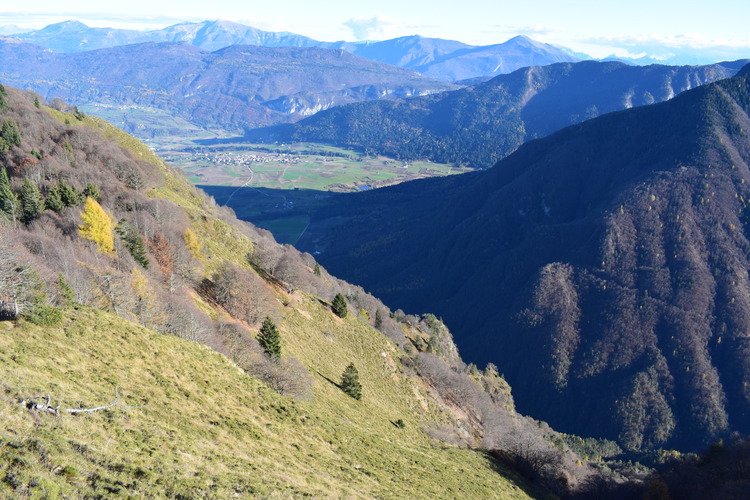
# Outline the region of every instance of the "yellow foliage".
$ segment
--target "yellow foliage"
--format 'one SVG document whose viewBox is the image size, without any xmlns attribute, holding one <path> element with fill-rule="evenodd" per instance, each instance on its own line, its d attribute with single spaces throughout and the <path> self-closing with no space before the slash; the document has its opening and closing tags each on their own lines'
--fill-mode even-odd
<svg viewBox="0 0 750 500">
<path fill-rule="evenodd" d="M 88 197 L 84 205 L 84 210 L 81 214 L 83 222 L 78 228 L 80 236 L 96 243 L 99 251 L 108 254 L 114 252 L 114 234 L 113 236 L 114 223 L 112 219 L 96 201 L 92 198 Z"/>
<path fill-rule="evenodd" d="M 193 231 L 189 228 L 187 228 L 184 233 L 183 236 L 186 246 L 190 253 L 193 258 L 200 261 L 204 261 L 204 255 L 202 252 L 202 246 L 199 242 L 197 237 Z"/>
<path fill-rule="evenodd" d="M 150 328 L 155 328 L 159 326 L 164 319 L 158 306 L 157 296 L 145 275 L 134 267 L 131 274 L 131 288 L 133 293 L 134 303 L 133 313 L 139 321 Z"/>
</svg>

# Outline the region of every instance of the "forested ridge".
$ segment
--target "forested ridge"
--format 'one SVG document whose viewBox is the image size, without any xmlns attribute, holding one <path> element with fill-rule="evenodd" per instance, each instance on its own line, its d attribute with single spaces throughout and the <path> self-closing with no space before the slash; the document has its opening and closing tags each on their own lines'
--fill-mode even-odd
<svg viewBox="0 0 750 500">
<path fill-rule="evenodd" d="M 750 405 L 747 337 L 749 310 L 747 210 L 750 148 L 750 96 L 746 71 L 740 76 L 691 90 L 668 102 L 606 115 L 525 145 L 487 172 L 419 182 L 335 199 L 341 204 L 316 212 L 300 247 L 323 252 L 318 258 L 336 272 L 408 310 L 432 309 L 453 327 L 461 352 L 474 362 L 496 361 L 514 388 L 519 407 L 566 431 L 610 437 L 631 450 L 667 445 L 694 450 L 734 431 L 748 432 Z M 316 231 L 316 220 L 326 227 L 326 234 Z"/>
<path fill-rule="evenodd" d="M 358 148 L 368 152 L 386 155 L 406 160 L 424 159 L 484 169 L 511 153 L 526 141 L 542 137 L 562 128 L 613 111 L 664 101 L 685 90 L 734 75 L 736 69 L 718 64 L 694 67 L 649 66 L 635 67 L 616 62 L 585 61 L 578 63 L 564 63 L 524 68 L 465 89 L 415 98 L 351 104 L 322 111 L 295 124 L 249 132 L 250 139 L 323 142 Z"/>
</svg>

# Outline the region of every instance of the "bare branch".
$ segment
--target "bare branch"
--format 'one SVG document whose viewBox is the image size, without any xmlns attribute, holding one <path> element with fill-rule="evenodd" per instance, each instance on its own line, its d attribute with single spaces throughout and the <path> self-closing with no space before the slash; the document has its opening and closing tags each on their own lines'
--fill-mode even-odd
<svg viewBox="0 0 750 500">
<path fill-rule="evenodd" d="M 50 395 L 33 397 L 27 400 L 23 400 L 19 403 L 29 409 L 46 412 L 57 415 L 61 412 L 72 414 L 87 413 L 91 413 L 119 406 L 126 408 L 142 408 L 145 406 L 138 406 L 128 405 L 119 401 L 119 393 L 118 388 L 115 388 L 115 399 L 109 404 L 92 408 L 64 409 L 60 409 L 59 405 L 56 407 L 50 406 L 51 399 Z M 39 400 L 43 400 L 43 402 L 35 403 Z"/>
</svg>

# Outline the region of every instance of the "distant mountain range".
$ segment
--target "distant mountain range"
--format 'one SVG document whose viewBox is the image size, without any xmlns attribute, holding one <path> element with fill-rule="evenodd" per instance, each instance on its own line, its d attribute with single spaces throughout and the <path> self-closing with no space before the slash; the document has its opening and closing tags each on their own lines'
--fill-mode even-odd
<svg viewBox="0 0 750 500">
<path fill-rule="evenodd" d="M 734 75 L 745 61 L 694 67 L 690 66 L 681 67 L 657 65 L 640 67 L 617 62 L 587 61 L 526 68 L 454 92 L 397 100 L 358 103 L 326 110 L 292 125 L 279 126 L 251 132 L 249 140 L 275 140 L 287 142 L 323 142 L 357 148 L 406 160 L 425 159 L 443 163 L 453 163 L 476 168 L 487 168 L 528 140 L 542 137 L 562 128 L 609 112 L 664 101 L 686 90 Z"/>
<path fill-rule="evenodd" d="M 157 30 L 145 31 L 105 28 L 92 28 L 76 21 L 67 21 L 47 26 L 40 30 L 15 35 L 21 40 L 46 47 L 56 52 L 77 52 L 145 42 L 185 42 L 208 51 L 213 51 L 233 45 L 253 45 L 269 47 L 314 47 L 347 51 L 368 59 L 415 70 L 431 78 L 452 81 L 475 77 L 508 73 L 522 67 L 579 60 L 567 51 L 551 45 L 536 42 L 524 36 L 515 37 L 502 44 L 483 46 L 472 46 L 457 41 L 411 36 L 376 42 L 324 42 L 287 32 L 269 32 L 229 21 L 206 21 L 198 23 L 184 23 Z"/>
<path fill-rule="evenodd" d="M 547 65 L 559 62 L 574 62 L 580 60 L 566 51 L 549 44 L 537 42 L 525 36 L 517 36 L 501 44 L 476 47 L 463 44 L 459 42 L 416 36 L 412 36 L 355 46 L 353 53 L 371 59 L 413 69 L 428 77 L 450 81 L 457 81 L 482 76 L 491 76 L 509 73 L 523 67 Z"/>
<path fill-rule="evenodd" d="M 26 32 L 25 31 L 25 30 L 15 25 L 3 25 L 1 26 L 0 27 L 0 35 L 12 35 L 22 33 Z"/>
<path fill-rule="evenodd" d="M 46 98 L 59 97 L 74 104 L 113 108 L 157 109 L 201 127 L 236 132 L 264 125 L 293 121 L 331 106 L 362 100 L 434 93 L 458 88 L 450 83 L 428 79 L 413 71 L 371 61 L 344 51 L 307 47 L 267 47 L 234 45 L 211 53 L 185 43 L 147 43 L 74 53 L 55 53 L 36 45 L 7 38 L 0 40 L 0 81 L 39 93 Z M 142 137 L 150 135 L 134 117 L 129 129 Z"/>
<path fill-rule="evenodd" d="M 183 23 L 156 30 L 146 31 L 122 29 L 90 27 L 78 21 L 68 21 L 50 25 L 40 30 L 32 31 L 17 35 L 20 40 L 46 47 L 56 52 L 76 52 L 115 47 L 124 45 L 151 42 L 185 42 L 208 51 L 213 51 L 233 45 L 254 45 L 270 47 L 308 47 L 341 48 L 332 44 L 321 42 L 299 35 L 283 32 L 267 32 L 248 26 L 227 21 L 206 21 L 198 23 Z"/>
<path fill-rule="evenodd" d="M 700 447 L 733 431 L 750 432 L 750 299 L 750 259 L 750 70 L 748 66 L 736 77 L 690 90 L 664 103 L 608 114 L 527 143 L 488 171 L 408 183 L 359 194 L 331 197 L 329 205 L 310 214 L 312 220 L 298 246 L 304 250 L 321 252 L 318 258 L 332 271 L 411 311 L 433 310 L 453 329 L 461 352 L 474 363 L 497 362 L 514 388 L 519 408 L 563 431 L 612 437 L 632 449 L 655 446 Z"/>
</svg>

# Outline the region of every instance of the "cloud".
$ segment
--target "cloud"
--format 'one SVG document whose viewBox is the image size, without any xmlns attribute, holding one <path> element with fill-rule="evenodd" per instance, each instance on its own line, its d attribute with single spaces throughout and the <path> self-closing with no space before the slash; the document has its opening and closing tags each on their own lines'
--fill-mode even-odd
<svg viewBox="0 0 750 500">
<path fill-rule="evenodd" d="M 352 18 L 344 22 L 343 25 L 350 30 L 355 39 L 360 41 L 365 40 L 380 40 L 419 33 L 424 35 L 423 31 L 432 29 L 434 26 L 423 24 L 409 23 L 382 16 L 377 15 L 370 18 Z"/>
<path fill-rule="evenodd" d="M 348 28 L 351 30 L 352 34 L 356 40 L 367 40 L 380 39 L 384 38 L 386 30 L 393 24 L 389 21 L 377 16 L 370 18 L 352 18 L 343 23 Z"/>
<path fill-rule="evenodd" d="M 582 40 L 587 43 L 625 47 L 638 50 L 655 46 L 682 49 L 750 49 L 750 39 L 729 39 L 713 38 L 698 34 L 685 33 L 687 34 L 662 35 L 650 34 L 641 34 L 630 36 L 593 37 Z"/>
</svg>

